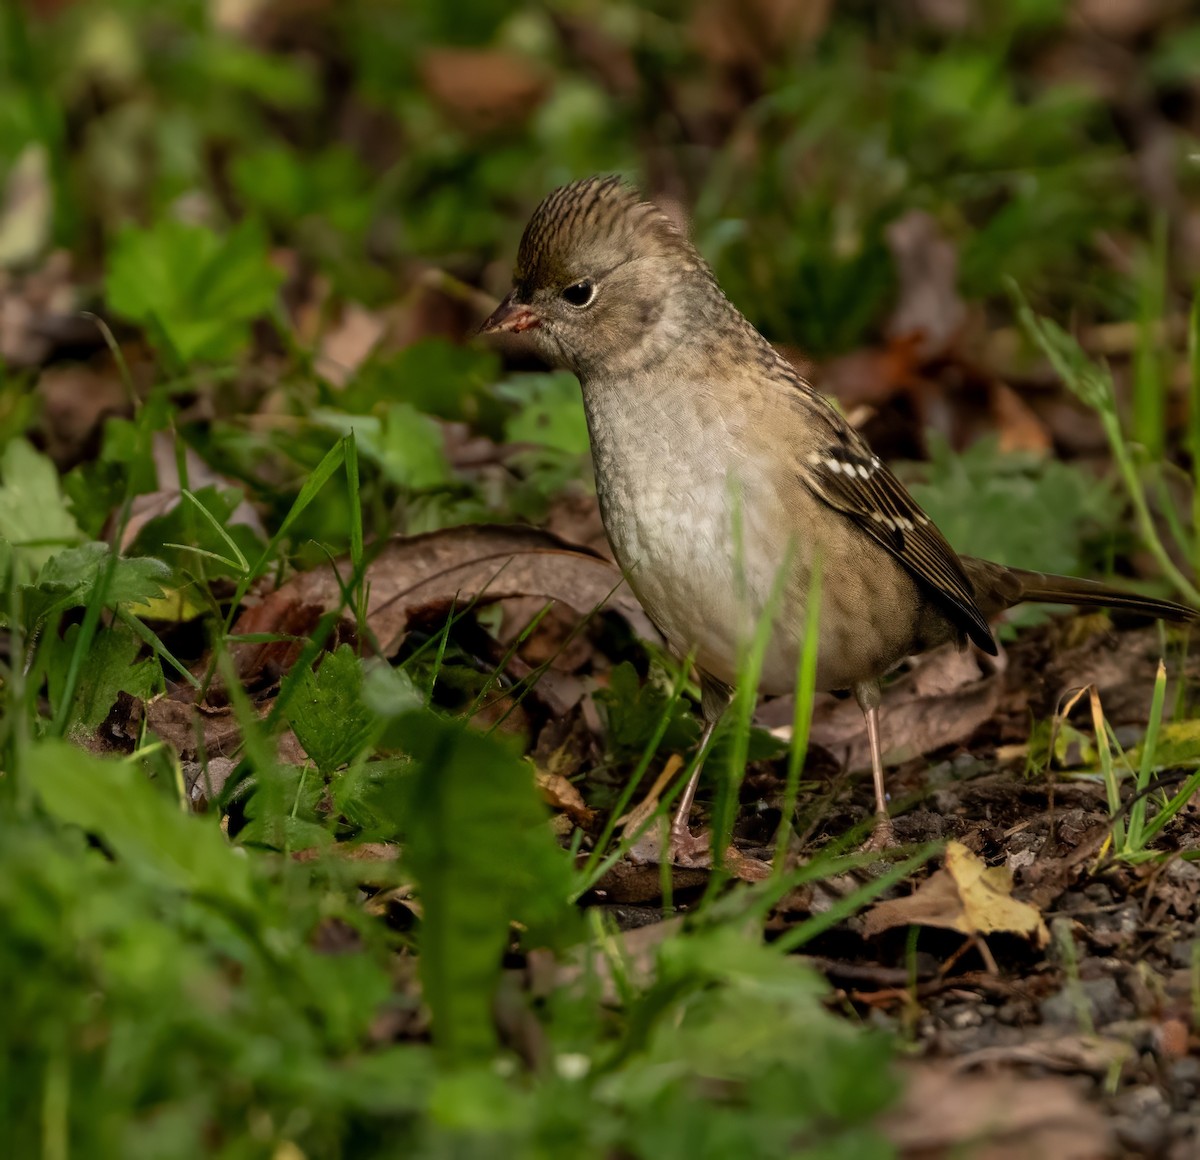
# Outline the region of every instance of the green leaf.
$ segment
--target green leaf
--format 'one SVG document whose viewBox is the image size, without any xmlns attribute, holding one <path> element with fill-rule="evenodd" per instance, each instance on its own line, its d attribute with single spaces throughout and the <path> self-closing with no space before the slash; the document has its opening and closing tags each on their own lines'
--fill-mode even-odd
<svg viewBox="0 0 1200 1160">
<path fill-rule="evenodd" d="M 209 577 L 217 575 L 241 577 L 246 570 L 235 557 L 252 558 L 262 553 L 262 541 L 252 528 L 242 522 L 231 522 L 231 517 L 244 500 L 243 493 L 238 489 L 206 486 L 193 493 L 190 501 L 179 502 L 163 515 L 147 522 L 138 533 L 134 545 L 140 550 L 160 555 L 179 567 L 190 570 L 196 567 L 197 555 L 193 548 L 210 555 L 206 557 L 205 572 Z M 225 562 L 214 560 L 212 556 L 221 557 Z"/>
<path fill-rule="evenodd" d="M 224 238 L 209 229 L 164 217 L 149 229 L 127 228 L 117 237 L 110 260 L 106 290 L 110 307 L 119 314 L 148 328 L 154 341 L 185 364 L 196 360 L 219 361 L 236 358 L 250 342 L 250 323 L 270 312 L 282 276 L 268 261 L 266 238 L 258 224 L 248 219 Z"/>
<path fill-rule="evenodd" d="M 1074 466 L 1026 454 L 1001 452 L 994 439 L 982 440 L 956 455 L 943 438 L 930 436 L 931 461 L 925 481 L 909 484 L 915 498 L 930 514 L 957 551 L 1017 566 L 1057 573 L 1074 573 L 1088 568 L 1088 535 L 1098 537 L 1117 520 L 1118 505 L 1111 486 Z"/>
<path fill-rule="evenodd" d="M 106 566 L 111 549 L 104 543 L 90 542 L 75 548 L 60 552 L 47 561 L 38 574 L 36 585 L 42 591 L 55 594 L 60 600 L 69 599 L 71 603 L 63 607 L 72 607 L 86 604 L 90 598 L 96 583 Z M 170 568 L 160 560 L 147 557 L 120 558 L 116 563 L 105 597 L 108 606 L 122 604 L 144 604 L 162 597 L 171 577 Z"/>
<path fill-rule="evenodd" d="M 501 384 L 496 389 L 499 396 L 519 405 L 520 409 L 506 424 L 505 437 L 510 442 L 531 444 L 556 450 L 575 457 L 584 457 L 589 451 L 589 434 L 580 390 L 574 375 L 562 374 L 524 375 Z"/>
<path fill-rule="evenodd" d="M 134 663 L 142 648 L 141 641 L 125 626 L 118 623 L 97 635 L 90 648 L 77 685 L 67 719 L 67 730 L 72 734 L 91 733 L 103 722 L 121 691 L 144 701 L 163 688 L 162 670 L 154 659 Z M 51 704 L 57 708 L 61 698 L 68 668 L 80 631 L 80 625 L 72 624 L 61 639 L 52 633 L 47 642 L 50 654 L 47 671 Z"/>
<path fill-rule="evenodd" d="M 493 352 L 453 344 L 441 338 L 425 338 L 417 341 L 397 352 L 372 357 L 337 396 L 339 409 L 356 413 L 365 413 L 398 402 L 407 402 L 423 413 L 449 420 L 474 419 L 481 406 L 487 402 L 486 390 L 496 378 L 499 362 Z"/>
<path fill-rule="evenodd" d="M 555 845 L 529 766 L 494 739 L 426 711 L 412 711 L 397 719 L 389 735 L 400 741 L 415 763 L 413 775 L 406 780 L 406 864 L 416 880 L 424 909 L 420 941 L 420 969 L 424 996 L 432 1011 L 435 1045 L 447 1056 L 457 1061 L 486 1057 L 496 1045 L 491 1006 L 511 921 L 531 927 L 553 931 L 560 938 L 574 927 L 575 912 L 567 901 L 571 886 L 569 856 Z"/>
<path fill-rule="evenodd" d="M 343 645 L 334 652 L 326 654 L 316 672 L 309 669 L 302 673 L 288 711 L 288 719 L 301 744 L 320 772 L 327 775 L 355 758 L 369 742 L 376 718 L 363 702 L 363 675 L 360 663 L 349 645 Z"/>
<path fill-rule="evenodd" d="M 684 701 L 678 701 L 669 709 L 670 692 L 652 677 L 643 683 L 632 664 L 626 661 L 615 666 L 611 671 L 607 688 L 597 690 L 595 697 L 602 707 L 606 721 L 606 742 L 611 752 L 618 757 L 629 756 L 640 752 L 653 735 L 663 713 L 670 711 L 673 717 L 660 741 L 660 748 L 675 751 L 684 750 L 696 742 L 700 731 L 695 715 Z"/>
<path fill-rule="evenodd" d="M 445 453 L 442 429 L 436 421 L 407 403 L 396 403 L 388 407 L 382 418 L 369 415 L 351 415 L 329 409 L 318 409 L 311 414 L 313 420 L 344 435 L 354 432 L 362 457 L 377 464 L 392 481 L 403 487 L 414 490 L 432 489 L 450 483 L 452 475 Z"/>
<path fill-rule="evenodd" d="M 23 758 L 23 775 L 48 812 L 60 821 L 80 827 L 99 838 L 112 853 L 142 875 L 167 881 L 177 888 L 239 904 L 248 904 L 251 898 L 251 870 L 246 860 L 232 852 L 214 819 L 190 816 L 181 809 L 179 803 L 153 786 L 134 762 L 99 759 L 66 742 L 47 740 L 29 748 Z"/>
<path fill-rule="evenodd" d="M 8 540 L 16 551 L 16 578 L 18 582 L 28 582 L 42 565 L 66 545 L 77 543 L 81 538 L 81 533 L 67 506 L 61 490 L 57 469 L 49 458 L 38 453 L 24 439 L 13 439 L 0 454 L 0 539 Z"/>
</svg>

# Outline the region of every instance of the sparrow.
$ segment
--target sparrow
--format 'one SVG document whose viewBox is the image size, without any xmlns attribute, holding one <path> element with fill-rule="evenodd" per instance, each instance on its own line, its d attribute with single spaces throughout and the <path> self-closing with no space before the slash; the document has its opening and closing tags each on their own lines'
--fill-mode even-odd
<svg viewBox="0 0 1200 1160">
<path fill-rule="evenodd" d="M 618 177 L 596 177 L 556 188 L 536 209 L 521 238 L 511 291 L 480 328 L 481 334 L 519 333 L 547 363 L 575 374 L 582 388 L 602 520 L 614 555 L 636 597 L 677 655 L 691 658 L 701 682 L 702 754 L 733 692 L 759 622 L 769 617 L 758 682 L 763 694 L 792 693 L 807 625 L 814 570 L 823 578 L 816 621 L 818 689 L 852 691 L 863 711 L 870 749 L 877 822 L 874 845 L 892 842 L 879 725 L 881 679 L 906 658 L 952 641 L 997 654 L 988 619 L 1022 601 L 1109 607 L 1173 621 L 1195 620 L 1193 608 L 1128 593 L 1096 582 L 1028 571 L 958 554 L 854 427 L 760 334 L 723 293 L 710 267 L 671 218 Z M 689 821 L 700 771 L 698 764 L 673 816 L 667 854 L 679 865 L 707 856 L 707 842 L 691 834 Z"/>
</svg>

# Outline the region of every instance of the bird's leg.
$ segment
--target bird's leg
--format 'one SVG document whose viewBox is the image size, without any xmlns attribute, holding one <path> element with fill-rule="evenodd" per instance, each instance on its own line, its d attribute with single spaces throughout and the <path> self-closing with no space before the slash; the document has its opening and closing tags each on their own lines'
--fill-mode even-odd
<svg viewBox="0 0 1200 1160">
<path fill-rule="evenodd" d="M 888 810 L 879 723 L 880 686 L 877 681 L 861 682 L 855 686 L 854 693 L 865 719 L 871 758 L 876 811 L 876 826 L 865 848 L 871 850 L 881 850 L 895 844 L 895 833 Z"/>
<path fill-rule="evenodd" d="M 702 674 L 701 689 L 701 707 L 705 723 L 699 741 L 698 752 L 700 756 L 680 799 L 671 823 L 668 842 L 668 858 L 673 864 L 687 865 L 708 854 L 709 842 L 707 837 L 694 835 L 689 828 L 690 815 L 703 766 L 703 754 L 711 739 L 713 733 L 732 697 L 732 690 L 726 685 Z"/>
</svg>

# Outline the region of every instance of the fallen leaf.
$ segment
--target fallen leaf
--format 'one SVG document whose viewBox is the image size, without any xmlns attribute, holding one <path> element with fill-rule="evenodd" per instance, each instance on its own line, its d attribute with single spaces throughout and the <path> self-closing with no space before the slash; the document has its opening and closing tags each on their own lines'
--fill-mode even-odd
<svg viewBox="0 0 1200 1160">
<path fill-rule="evenodd" d="M 886 332 L 891 339 L 916 338 L 918 356 L 927 359 L 942 354 L 952 345 L 967 320 L 967 308 L 957 289 L 958 255 L 954 245 L 943 233 L 937 220 L 924 210 L 910 210 L 887 226 L 886 240 L 895 264 L 899 281 L 898 304 L 886 326 Z"/>
<path fill-rule="evenodd" d="M 315 364 L 316 371 L 335 387 L 343 387 L 366 360 L 385 333 L 386 325 L 381 317 L 357 303 L 352 302 L 345 305 L 340 322 L 323 336 Z"/>
<path fill-rule="evenodd" d="M 575 824 L 588 829 L 593 822 L 597 812 L 587 806 L 578 788 L 563 775 L 539 768 L 536 772 L 536 780 L 538 788 L 544 799 L 553 809 L 565 812 Z"/>
<path fill-rule="evenodd" d="M 913 924 L 954 930 L 970 936 L 1000 932 L 1025 936 L 1041 949 L 1049 942 L 1049 932 L 1039 911 L 1033 906 L 1012 897 L 1012 875 L 1006 867 L 991 868 L 959 842 L 951 841 L 947 846 L 943 867 L 937 871 L 911 895 L 878 903 L 864 916 L 864 934 L 872 936 L 897 926 Z"/>
<path fill-rule="evenodd" d="M 53 188 L 51 183 L 49 153 L 43 144 L 35 142 L 25 146 L 9 170 L 0 205 L 0 267 L 22 266 L 37 258 L 49 239 L 53 213 Z"/>
<path fill-rule="evenodd" d="M 124 554 L 147 524 L 173 510 L 182 500 L 175 436 L 169 432 L 161 431 L 154 434 L 151 447 L 159 489 L 134 497 L 130 516 L 123 529 L 119 549 Z M 191 447 L 184 447 L 189 490 L 193 493 L 210 486 L 242 490 L 241 484 L 217 473 Z M 257 511 L 244 499 L 229 516 L 228 524 L 247 526 L 264 541 L 269 538 Z"/>
<path fill-rule="evenodd" d="M 1111 1154 L 1111 1138 L 1100 1108 L 1090 1104 L 1070 1080 L 1052 1077 L 1024 1078 L 1012 1074 L 964 1075 L 945 1065 L 919 1064 L 904 1069 L 907 1082 L 902 1100 L 879 1121 L 878 1127 L 904 1158 L 914 1160 L 948 1156 L 969 1156 L 971 1160 L 1011 1160 L 1016 1156 L 1062 1160 L 1097 1160 Z"/>
<path fill-rule="evenodd" d="M 965 741 L 997 712 L 1003 690 L 999 672 L 989 670 L 995 662 L 983 661 L 977 652 L 950 646 L 919 658 L 911 671 L 886 689 L 879 713 L 885 760 L 891 766 L 944 747 Z M 848 769 L 858 771 L 870 768 L 870 754 L 861 710 L 853 700 L 823 697 L 815 704 L 810 739 L 845 761 Z M 783 710 L 790 721 L 790 709 L 773 710 L 771 720 Z M 776 732 L 790 736 L 790 725 Z"/>
<path fill-rule="evenodd" d="M 116 372 L 100 373 L 81 363 L 61 363 L 47 367 L 37 379 L 36 390 L 41 399 L 47 453 L 60 465 L 76 463 L 86 455 L 106 417 L 130 411 L 129 397 Z"/>
<path fill-rule="evenodd" d="M 1077 28 L 1085 29 L 1114 40 L 1132 40 L 1159 26 L 1172 12 L 1176 6 L 1168 0 L 1075 0 L 1070 7 L 1070 22 Z"/>
<path fill-rule="evenodd" d="M 393 655 L 405 638 L 414 615 L 461 609 L 473 602 L 486 604 L 516 596 L 534 595 L 563 603 L 585 616 L 602 606 L 618 610 L 638 633 L 653 640 L 658 634 L 625 584 L 620 572 L 613 563 L 548 533 L 521 526 L 464 525 L 415 536 L 391 538 L 366 570 L 369 593 L 366 620 L 384 655 Z M 285 621 L 291 608 L 302 606 L 329 612 L 343 605 L 342 593 L 331 565 L 293 577 L 263 600 L 254 613 L 254 632 L 272 631 L 273 620 Z M 350 575 L 350 564 L 345 558 L 336 563 L 343 579 Z M 233 632 L 248 631 L 240 619 Z"/>
<path fill-rule="evenodd" d="M 1022 397 L 1005 384 L 997 381 L 992 383 L 990 389 L 990 400 L 994 427 L 999 431 L 999 450 L 1007 453 L 1024 451 L 1046 456 L 1052 449 L 1053 441 L 1045 424 Z"/>
<path fill-rule="evenodd" d="M 426 50 L 421 59 L 420 72 L 423 84 L 431 97 L 450 117 L 466 128 L 481 132 L 521 121 L 535 109 L 548 90 L 547 78 L 533 61 L 517 54 L 489 48 L 460 48 L 439 47 Z"/>
<path fill-rule="evenodd" d="M 773 60 L 779 59 L 787 49 L 815 42 L 826 29 L 832 7 L 832 0 L 708 0 L 693 9 L 690 30 L 691 39 L 702 54 L 715 64 L 731 70 L 746 68 L 756 70 Z"/>
</svg>

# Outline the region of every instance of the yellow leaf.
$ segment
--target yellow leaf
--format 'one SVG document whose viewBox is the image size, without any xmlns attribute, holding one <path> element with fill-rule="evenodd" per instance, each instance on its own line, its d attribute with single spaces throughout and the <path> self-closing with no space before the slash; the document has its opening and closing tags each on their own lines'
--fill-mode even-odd
<svg viewBox="0 0 1200 1160">
<path fill-rule="evenodd" d="M 1048 944 L 1049 934 L 1038 908 L 1012 897 L 1012 877 L 1005 867 L 989 868 L 960 842 L 948 842 L 943 866 L 909 897 L 880 902 L 865 915 L 864 933 L 872 935 L 897 926 L 915 924 L 955 930 L 967 935 L 1001 932 L 1025 936 L 1040 948 Z"/>
</svg>

